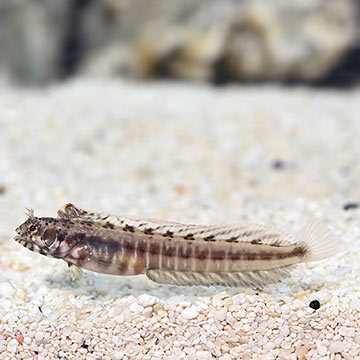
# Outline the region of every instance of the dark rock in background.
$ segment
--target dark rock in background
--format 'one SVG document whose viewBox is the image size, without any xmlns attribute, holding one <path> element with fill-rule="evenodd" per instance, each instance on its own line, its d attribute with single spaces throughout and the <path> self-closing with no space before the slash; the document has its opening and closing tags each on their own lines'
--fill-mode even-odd
<svg viewBox="0 0 360 360">
<path fill-rule="evenodd" d="M 0 1 L 0 45 L 3 50 L 0 55 L 0 71 L 9 72 L 22 82 L 43 83 L 75 74 L 124 75 L 139 78 L 165 77 L 211 81 L 217 83 L 232 81 L 265 81 L 304 82 L 327 85 L 352 83 L 357 81 L 360 66 L 358 44 L 359 23 L 357 2 L 353 0 L 316 0 L 308 1 L 296 0 L 289 2 L 282 0 L 265 1 L 227 0 L 176 1 L 148 0 L 63 0 L 13 1 Z"/>
<path fill-rule="evenodd" d="M 61 73 L 59 60 L 61 57 L 61 46 L 65 29 L 67 25 L 66 16 L 66 11 L 69 7 L 70 1 L 18 1 L 14 0 L 10 1 L 2 0 L 0 4 L 0 72 L 6 76 L 11 75 L 23 83 L 45 83 L 51 80 L 59 77 Z"/>
</svg>

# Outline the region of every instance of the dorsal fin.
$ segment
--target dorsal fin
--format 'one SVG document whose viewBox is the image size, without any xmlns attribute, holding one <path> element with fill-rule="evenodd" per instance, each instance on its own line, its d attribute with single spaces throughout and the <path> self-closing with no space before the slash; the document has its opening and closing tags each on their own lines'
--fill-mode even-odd
<svg viewBox="0 0 360 360">
<path fill-rule="evenodd" d="M 150 233 L 153 235 L 167 236 L 169 233 L 171 237 L 179 237 L 191 241 L 223 241 L 231 243 L 242 242 L 280 246 L 292 245 L 295 239 L 287 232 L 281 229 L 271 226 L 259 224 L 248 223 L 244 223 L 224 225 L 206 225 L 184 224 L 168 221 L 146 218 L 139 218 L 131 216 L 119 216 L 101 213 L 92 212 L 79 208 L 69 202 L 58 211 L 58 219 L 62 219 L 76 221 L 86 221 L 95 223 L 102 226 L 111 224 L 115 228 L 125 228 L 130 226 L 135 231 Z"/>
<path fill-rule="evenodd" d="M 74 219 L 82 217 L 81 216 L 84 212 L 84 210 L 77 208 L 74 204 L 70 203 L 68 203 L 58 210 L 57 215 L 58 213 L 57 218 L 60 219 L 68 219 L 66 220 Z"/>
</svg>

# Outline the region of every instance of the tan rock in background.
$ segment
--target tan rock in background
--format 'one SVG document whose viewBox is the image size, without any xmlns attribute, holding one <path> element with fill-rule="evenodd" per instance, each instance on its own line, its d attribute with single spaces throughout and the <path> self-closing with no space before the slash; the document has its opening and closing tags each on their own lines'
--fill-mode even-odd
<svg viewBox="0 0 360 360">
<path fill-rule="evenodd" d="M 357 3 L 353 0 L 295 0 L 290 2 L 283 0 L 262 1 L 228 0 L 177 1 L 145 0 L 104 0 L 30 1 L 22 3 L 13 0 L 0 5 L 1 34 L 0 45 L 4 50 L 0 56 L 0 68 L 10 70 L 18 79 L 33 82 L 45 82 L 80 72 L 88 74 L 107 75 L 125 75 L 138 78 L 161 77 L 218 81 L 236 80 L 259 81 L 269 80 L 292 81 L 321 79 L 343 59 L 349 51 L 356 48 L 358 40 Z"/>
</svg>

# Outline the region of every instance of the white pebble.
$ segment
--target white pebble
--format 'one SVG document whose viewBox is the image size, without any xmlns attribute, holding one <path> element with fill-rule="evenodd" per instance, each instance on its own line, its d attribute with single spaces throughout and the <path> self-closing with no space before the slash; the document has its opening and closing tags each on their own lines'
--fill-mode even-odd
<svg viewBox="0 0 360 360">
<path fill-rule="evenodd" d="M 330 342 L 329 351 L 332 353 L 337 353 L 342 351 L 343 349 L 343 345 L 341 341 L 336 341 L 331 343 Z"/>
<path fill-rule="evenodd" d="M 341 327 L 339 330 L 339 334 L 343 336 L 353 337 L 355 334 L 355 329 L 353 328 L 345 327 Z"/>
<path fill-rule="evenodd" d="M 241 305 L 245 303 L 246 302 L 246 298 L 241 295 L 238 295 L 233 298 L 235 299 L 233 299 L 235 304 L 237 305 Z"/>
<path fill-rule="evenodd" d="M 35 337 L 35 341 L 39 342 L 40 341 L 44 338 L 44 332 L 40 331 L 38 332 L 36 332 Z"/>
<path fill-rule="evenodd" d="M 10 352 L 16 352 L 18 344 L 18 341 L 15 339 L 11 339 L 8 344 L 7 346 L 7 350 Z"/>
<path fill-rule="evenodd" d="M 289 326 L 285 326 L 287 325 L 280 327 L 280 333 L 283 337 L 287 337 L 289 335 L 290 331 Z"/>
<path fill-rule="evenodd" d="M 322 356 L 326 355 L 327 351 L 327 347 L 325 345 L 321 344 L 320 344 L 318 345 L 317 346 L 318 354 Z"/>
<path fill-rule="evenodd" d="M 199 314 L 195 306 L 190 306 L 192 307 L 185 308 L 181 313 L 182 317 L 189 320 L 192 319 L 196 318 L 198 315 Z"/>
<path fill-rule="evenodd" d="M 300 310 L 296 312 L 296 314 L 299 319 L 304 317 L 306 314 L 303 310 Z"/>
<path fill-rule="evenodd" d="M 147 294 L 143 294 L 139 296 L 138 299 L 139 304 L 143 306 L 143 307 L 152 306 L 156 304 L 157 303 L 157 299 L 153 296 L 151 296 Z"/>
<path fill-rule="evenodd" d="M 151 315 L 153 311 L 153 308 L 149 306 L 149 307 L 144 308 L 143 313 L 142 311 L 142 315 L 147 316 Z"/>
<path fill-rule="evenodd" d="M 284 339 L 282 338 L 284 337 L 277 337 L 274 341 L 275 345 L 278 346 L 281 344 Z"/>
<path fill-rule="evenodd" d="M 196 349 L 193 347 L 184 347 L 183 351 L 187 354 L 190 355 L 195 354 Z"/>
<path fill-rule="evenodd" d="M 47 319 L 50 321 L 54 321 L 55 320 L 61 315 L 59 311 L 53 311 L 48 315 Z"/>
<path fill-rule="evenodd" d="M 81 343 L 83 340 L 83 335 L 76 331 L 73 331 L 71 334 L 71 340 L 77 343 Z"/>
<path fill-rule="evenodd" d="M 225 355 L 219 357 L 219 360 L 231 360 L 231 358 L 229 354 L 225 354 Z"/>
<path fill-rule="evenodd" d="M 220 309 L 222 310 L 217 311 L 214 316 L 215 319 L 219 321 L 222 321 L 226 319 L 226 315 L 227 313 L 225 309 Z"/>
<path fill-rule="evenodd" d="M 355 299 L 357 298 L 353 299 L 352 299 L 350 307 L 354 310 L 360 311 L 360 299 Z"/>
<path fill-rule="evenodd" d="M 200 341 L 204 344 L 206 344 L 207 340 L 207 338 L 205 334 L 201 334 L 199 338 Z"/>
<path fill-rule="evenodd" d="M 335 276 L 340 277 L 341 277 L 347 274 L 351 271 L 351 266 L 347 265 L 348 266 L 339 266 L 336 270 L 335 268 L 334 274 Z"/>
<path fill-rule="evenodd" d="M 209 360 L 213 359 L 212 355 L 210 351 L 197 351 L 196 354 L 196 359 L 199 360 Z"/>
<path fill-rule="evenodd" d="M 130 311 L 136 313 L 141 313 L 143 310 L 143 306 L 140 305 L 135 302 L 133 303 L 129 306 Z"/>
<path fill-rule="evenodd" d="M 15 296 L 16 292 L 16 289 L 8 282 L 1 282 L 0 285 L 0 297 L 11 297 Z"/>
<path fill-rule="evenodd" d="M 69 328 L 64 328 L 62 332 L 62 335 L 65 337 L 70 336 L 71 332 L 71 329 Z"/>
</svg>

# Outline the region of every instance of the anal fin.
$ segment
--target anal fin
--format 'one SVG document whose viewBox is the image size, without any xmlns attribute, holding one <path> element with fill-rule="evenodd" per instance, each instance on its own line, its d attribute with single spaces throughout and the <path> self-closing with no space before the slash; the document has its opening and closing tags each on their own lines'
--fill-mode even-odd
<svg viewBox="0 0 360 360">
<path fill-rule="evenodd" d="M 223 272 L 215 273 L 207 272 L 203 273 L 195 272 L 166 271 L 160 270 L 150 270 L 146 272 L 146 276 L 151 280 L 158 283 L 171 285 L 184 286 L 214 286 L 237 287 L 248 287 L 260 289 L 269 284 L 276 283 L 289 276 L 293 266 L 286 267 L 272 270 L 262 271 L 236 272 Z"/>
</svg>

